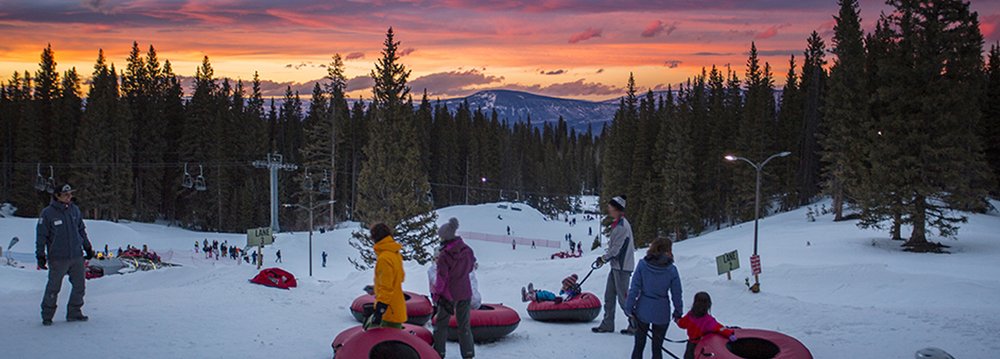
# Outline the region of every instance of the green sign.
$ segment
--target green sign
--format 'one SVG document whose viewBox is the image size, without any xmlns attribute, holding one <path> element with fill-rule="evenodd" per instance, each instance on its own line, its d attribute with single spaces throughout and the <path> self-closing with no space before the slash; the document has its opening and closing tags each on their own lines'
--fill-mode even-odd
<svg viewBox="0 0 1000 359">
<path fill-rule="evenodd" d="M 247 229 L 247 246 L 249 247 L 272 244 L 273 240 L 272 232 L 270 227 L 263 227 L 261 228 Z"/>
<path fill-rule="evenodd" d="M 717 257 L 717 267 L 719 275 L 725 274 L 737 269 L 740 267 L 738 256 L 738 251 L 734 250 L 734 251 L 726 253 Z"/>
</svg>

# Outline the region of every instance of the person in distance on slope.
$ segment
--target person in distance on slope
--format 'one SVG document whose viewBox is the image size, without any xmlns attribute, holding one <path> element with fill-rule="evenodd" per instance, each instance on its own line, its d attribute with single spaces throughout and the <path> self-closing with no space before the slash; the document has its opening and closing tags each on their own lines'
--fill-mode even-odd
<svg viewBox="0 0 1000 359">
<path fill-rule="evenodd" d="M 377 223 L 370 228 L 370 232 L 376 257 L 374 279 L 374 291 L 375 301 L 374 312 L 366 321 L 364 328 L 384 327 L 402 329 L 402 323 L 407 322 L 407 317 L 405 299 L 401 285 L 405 278 L 400 251 L 402 246 L 393 239 L 391 229 L 385 223 Z"/>
<path fill-rule="evenodd" d="M 578 283 L 578 275 L 572 274 L 562 280 L 562 287 L 558 295 L 552 292 L 545 290 L 537 290 L 533 288 L 533 283 L 529 283 L 527 287 L 521 287 L 522 302 L 532 301 L 537 302 L 553 301 L 557 304 L 570 300 L 581 293 L 581 289 Z"/>
<path fill-rule="evenodd" d="M 696 346 L 705 335 L 712 333 L 717 333 L 727 338 L 732 342 L 736 341 L 736 337 L 733 330 L 729 329 L 718 323 L 714 317 L 710 314 L 712 302 L 711 298 L 707 292 L 699 292 L 695 295 L 691 310 L 683 317 L 675 321 L 679 327 L 687 330 L 688 340 L 684 359 L 694 359 Z"/>
</svg>

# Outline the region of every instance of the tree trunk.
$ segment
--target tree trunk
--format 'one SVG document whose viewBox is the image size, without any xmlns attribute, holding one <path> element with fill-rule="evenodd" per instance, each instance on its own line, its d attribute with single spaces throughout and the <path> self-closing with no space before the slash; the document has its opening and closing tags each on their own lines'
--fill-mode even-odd
<svg viewBox="0 0 1000 359">
<path fill-rule="evenodd" d="M 903 240 L 901 236 L 901 232 L 902 218 L 901 214 L 898 211 L 893 214 L 893 219 L 892 226 L 890 231 L 890 235 L 892 240 Z"/>
</svg>

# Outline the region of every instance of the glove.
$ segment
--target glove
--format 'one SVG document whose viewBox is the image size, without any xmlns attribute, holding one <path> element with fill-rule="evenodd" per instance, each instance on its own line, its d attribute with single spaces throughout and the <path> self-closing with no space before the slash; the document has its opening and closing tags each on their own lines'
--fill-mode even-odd
<svg viewBox="0 0 1000 359">
<path fill-rule="evenodd" d="M 680 312 L 674 312 L 672 316 L 674 320 L 674 321 L 678 321 L 682 316 Z"/>
<path fill-rule="evenodd" d="M 604 261 L 603 257 L 598 257 L 595 262 L 596 266 L 596 268 L 600 268 L 601 267 L 605 264 L 605 259 Z"/>
<path fill-rule="evenodd" d="M 85 248 L 86 255 L 85 258 L 87 260 L 93 259 L 95 256 L 95 251 L 91 248 L 87 247 L 89 248 Z"/>
<path fill-rule="evenodd" d="M 382 317 L 387 310 L 388 306 L 387 304 L 381 302 L 377 302 L 375 306 L 375 310 L 372 316 L 371 321 L 371 325 L 381 325 L 382 321 Z"/>
<path fill-rule="evenodd" d="M 366 285 L 363 289 L 363 291 L 367 293 L 369 295 L 373 295 L 374 297 L 374 286 L 370 285 Z"/>
<path fill-rule="evenodd" d="M 37 259 L 37 264 L 39 269 L 44 269 L 42 270 L 48 269 L 46 265 L 46 257 L 44 256 L 38 256 Z"/>
<path fill-rule="evenodd" d="M 734 342 L 737 341 L 737 338 L 735 334 L 731 334 L 733 335 L 730 335 L 728 339 L 729 339 L 730 342 Z"/>
</svg>

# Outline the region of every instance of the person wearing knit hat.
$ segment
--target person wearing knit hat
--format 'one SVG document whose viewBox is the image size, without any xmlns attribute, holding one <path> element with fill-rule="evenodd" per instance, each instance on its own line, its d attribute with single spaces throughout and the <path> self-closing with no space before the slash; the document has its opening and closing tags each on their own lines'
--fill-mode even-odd
<svg viewBox="0 0 1000 359">
<path fill-rule="evenodd" d="M 635 265 L 634 258 L 635 248 L 631 226 L 625 216 L 626 202 L 626 195 L 621 195 L 612 198 L 608 203 L 607 210 L 612 219 L 610 235 L 605 253 L 596 259 L 596 263 L 598 267 L 602 266 L 606 263 L 610 263 L 611 267 L 608 277 L 604 299 L 604 316 L 600 325 L 591 329 L 596 333 L 609 333 L 614 331 L 615 322 L 616 302 L 621 309 L 625 311 L 626 298 L 632 272 Z M 628 328 L 621 330 L 622 334 L 632 334 L 636 331 L 634 323 L 630 319 Z"/>
<path fill-rule="evenodd" d="M 476 259 L 473 251 L 456 233 L 460 224 L 456 218 L 450 218 L 447 222 L 439 227 L 438 234 L 442 243 L 442 247 L 435 263 L 436 267 L 436 276 L 431 293 L 437 308 L 436 319 L 433 332 L 434 348 L 443 359 L 445 355 L 445 343 L 448 337 L 449 323 L 452 315 L 456 316 L 458 336 L 462 358 L 473 358 L 475 353 L 470 324 L 470 310 L 473 291 L 470 275 L 476 265 Z"/>
<path fill-rule="evenodd" d="M 527 287 L 522 287 L 521 291 L 522 297 L 522 301 L 526 302 L 530 301 L 537 302 L 551 301 L 557 304 L 570 300 L 581 293 L 581 289 L 578 283 L 578 276 L 574 273 L 562 280 L 562 287 L 558 295 L 550 291 L 538 289 L 534 289 L 533 283 L 529 283 Z"/>
</svg>

